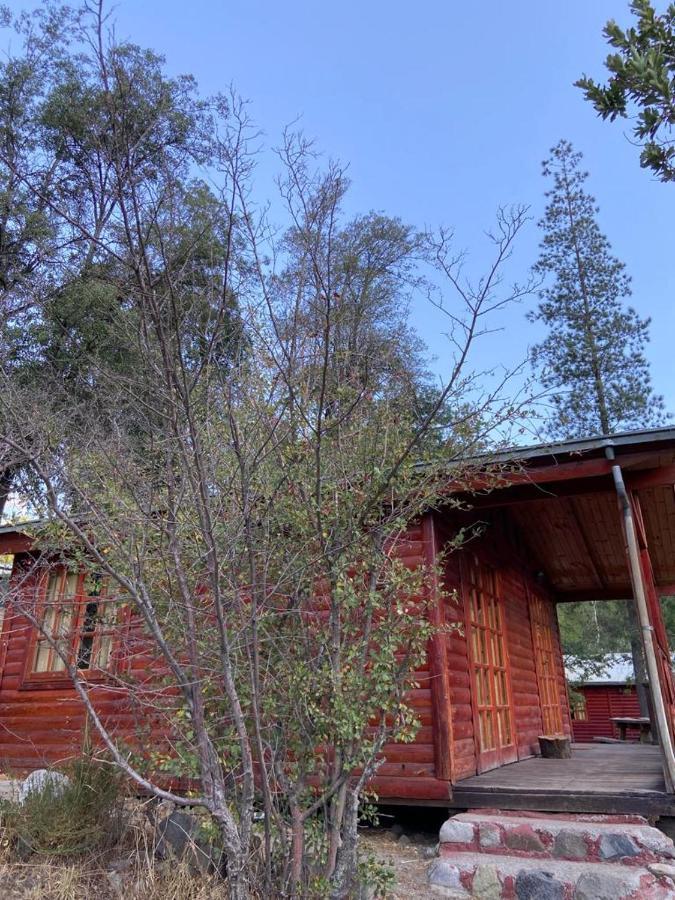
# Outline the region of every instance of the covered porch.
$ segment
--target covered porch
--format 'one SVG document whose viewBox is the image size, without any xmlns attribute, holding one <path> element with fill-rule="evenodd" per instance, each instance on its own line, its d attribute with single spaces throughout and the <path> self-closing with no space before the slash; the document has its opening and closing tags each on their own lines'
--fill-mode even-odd
<svg viewBox="0 0 675 900">
<path fill-rule="evenodd" d="M 521 455 L 510 453 L 508 463 L 517 467 L 504 475 L 505 487 L 471 499 L 472 515 L 479 513 L 485 523 L 504 521 L 513 528 L 533 575 L 557 604 L 578 601 L 628 600 L 635 602 L 635 633 L 643 636 L 647 663 L 652 724 L 661 746 L 638 744 L 573 744 L 571 759 L 545 759 L 535 756 L 455 780 L 450 807 L 675 816 L 675 753 L 675 697 L 670 652 L 659 598 L 675 593 L 675 430 L 659 429 L 588 441 L 566 442 L 558 447 L 527 448 Z"/>
<path fill-rule="evenodd" d="M 449 806 L 456 809 L 482 808 L 560 812 L 619 814 L 635 814 L 647 817 L 675 816 L 675 795 L 666 792 L 660 747 L 634 743 L 599 744 L 573 744 L 571 759 L 547 759 L 532 757 L 467 778 L 455 784 Z"/>
</svg>

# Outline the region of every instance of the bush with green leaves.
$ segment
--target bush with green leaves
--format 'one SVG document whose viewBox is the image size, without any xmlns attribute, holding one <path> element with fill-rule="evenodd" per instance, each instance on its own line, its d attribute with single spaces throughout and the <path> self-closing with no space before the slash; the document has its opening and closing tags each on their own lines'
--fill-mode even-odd
<svg viewBox="0 0 675 900">
<path fill-rule="evenodd" d="M 7 804 L 1 816 L 6 840 L 22 856 L 32 853 L 48 856 L 66 857 L 79 855 L 111 847 L 121 835 L 123 810 L 121 780 L 114 767 L 90 755 L 83 755 L 62 770 L 68 777 L 67 782 L 46 779 L 44 787 L 29 793 L 22 804 Z"/>
</svg>

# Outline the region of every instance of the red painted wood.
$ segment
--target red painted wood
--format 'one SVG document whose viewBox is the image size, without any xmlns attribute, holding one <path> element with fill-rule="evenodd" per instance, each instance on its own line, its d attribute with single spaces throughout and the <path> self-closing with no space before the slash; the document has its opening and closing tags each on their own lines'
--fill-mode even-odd
<svg viewBox="0 0 675 900">
<path fill-rule="evenodd" d="M 374 784 L 382 800 L 441 801 L 450 797 L 452 783 L 477 772 L 477 762 L 469 656 L 461 590 L 460 559 L 464 550 L 448 554 L 438 605 L 432 608 L 438 624 L 445 624 L 446 633 L 431 642 L 427 663 L 415 675 L 419 686 L 410 692 L 409 701 L 420 717 L 420 725 L 413 743 L 386 745 L 383 764 Z M 7 613 L 3 634 L 5 664 L 0 675 L 0 760 L 8 767 L 19 770 L 61 761 L 78 753 L 85 721 L 84 711 L 72 688 L 62 682 L 26 688 L 24 676 L 31 629 L 26 620 Z M 505 647 L 510 663 L 514 743 L 513 759 L 534 754 L 541 720 L 526 588 L 533 578 L 532 565 L 507 517 L 494 518 L 489 535 L 471 543 L 471 551 L 497 570 L 503 602 Z M 142 707 L 122 690 L 112 691 L 103 683 L 95 688 L 95 704 L 103 719 L 120 734 L 133 736 L 139 725 L 147 726 L 160 742 L 164 724 L 158 716 L 145 723 Z M 410 567 L 430 562 L 457 530 L 449 516 L 437 514 L 411 529 L 399 551 Z M 162 668 L 152 657 L 139 632 L 128 626 L 124 638 L 125 649 L 120 667 L 148 687 Z M 562 671 L 561 656 L 557 668 Z"/>
<path fill-rule="evenodd" d="M 442 630 L 445 625 L 445 604 L 440 592 L 437 576 L 434 574 L 430 602 L 430 615 L 432 624 L 440 630 L 430 638 L 428 653 L 431 682 L 431 692 L 434 717 L 434 743 L 435 773 L 436 777 L 448 781 L 452 780 L 452 727 L 447 634 Z M 425 553 L 425 562 L 427 566 L 435 566 L 437 557 L 437 548 L 434 518 L 432 513 L 427 513 L 423 521 L 423 534 Z"/>
<path fill-rule="evenodd" d="M 582 694 L 585 700 L 586 719 L 572 719 L 572 729 L 573 739 L 578 742 L 591 742 L 597 737 L 619 738 L 618 731 L 610 719 L 614 717 L 640 717 L 640 710 L 636 690 L 633 685 L 584 685 L 574 688 L 575 692 Z M 639 730 L 629 729 L 628 738 L 634 740 L 639 739 Z"/>
</svg>

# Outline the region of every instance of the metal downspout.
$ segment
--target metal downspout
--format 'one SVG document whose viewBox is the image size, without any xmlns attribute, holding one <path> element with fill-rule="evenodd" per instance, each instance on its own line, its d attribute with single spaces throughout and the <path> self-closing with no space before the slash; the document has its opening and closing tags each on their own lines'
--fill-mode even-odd
<svg viewBox="0 0 675 900">
<path fill-rule="evenodd" d="M 641 630 L 647 668 L 657 722 L 665 772 L 667 790 L 672 793 L 675 782 L 675 757 L 669 724 L 660 681 L 653 639 L 653 627 L 650 622 L 640 562 L 638 544 L 634 520 L 620 465 L 617 463 L 612 466 L 613 479 L 623 516 L 624 527 L 632 587 Z M 613 447 L 609 446 L 604 449 L 608 459 L 615 460 Z"/>
</svg>

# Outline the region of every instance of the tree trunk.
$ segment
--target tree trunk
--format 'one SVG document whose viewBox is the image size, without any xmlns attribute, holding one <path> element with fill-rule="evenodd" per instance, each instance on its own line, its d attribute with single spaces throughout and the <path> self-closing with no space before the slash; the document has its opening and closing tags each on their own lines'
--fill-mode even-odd
<svg viewBox="0 0 675 900">
<path fill-rule="evenodd" d="M 649 717 L 650 709 L 647 684 L 648 680 L 644 651 L 635 605 L 635 601 L 631 598 L 626 601 L 626 608 L 635 682 L 641 717 Z"/>
<path fill-rule="evenodd" d="M 543 735 L 538 738 L 540 746 L 542 757 L 546 759 L 567 759 L 571 758 L 571 742 L 569 738 L 561 735 Z"/>
<path fill-rule="evenodd" d="M 352 895 L 357 869 L 358 812 L 359 802 L 359 794 L 354 788 L 348 788 L 345 801 L 342 838 L 342 842 L 338 853 L 337 864 L 332 879 L 332 886 L 330 894 L 330 900 L 346 900 Z"/>
<path fill-rule="evenodd" d="M 7 500 L 11 491 L 14 472 L 13 468 L 8 467 L 3 470 L 0 475 L 0 522 L 2 522 L 5 508 Z"/>
</svg>

